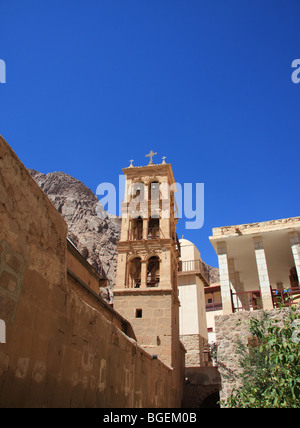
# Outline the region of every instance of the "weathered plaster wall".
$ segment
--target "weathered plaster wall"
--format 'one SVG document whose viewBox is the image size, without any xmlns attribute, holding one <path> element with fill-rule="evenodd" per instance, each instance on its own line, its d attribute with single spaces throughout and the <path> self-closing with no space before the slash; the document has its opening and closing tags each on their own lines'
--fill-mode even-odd
<svg viewBox="0 0 300 428">
<path fill-rule="evenodd" d="M 173 371 L 158 360 L 154 360 L 118 327 L 117 315 L 109 319 L 105 310 L 94 300 L 88 301 L 85 294 L 78 293 L 71 279 L 67 277 L 66 254 L 66 243 L 67 225 L 48 199 L 27 172 L 25 168 L 5 141 L 0 136 L 0 313 L 0 318 L 6 322 L 7 332 L 5 344 L 0 344 L 0 407 L 175 407 L 180 405 L 182 391 L 174 391 Z"/>
</svg>

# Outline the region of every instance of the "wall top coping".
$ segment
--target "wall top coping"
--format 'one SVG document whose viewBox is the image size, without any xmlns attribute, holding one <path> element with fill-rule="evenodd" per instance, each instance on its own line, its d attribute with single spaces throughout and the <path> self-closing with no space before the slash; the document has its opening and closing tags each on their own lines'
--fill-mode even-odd
<svg viewBox="0 0 300 428">
<path fill-rule="evenodd" d="M 174 175 L 173 172 L 171 164 L 166 163 L 164 164 L 155 164 L 143 166 L 132 166 L 125 168 L 122 169 L 123 172 L 125 176 L 128 176 L 128 178 L 137 177 L 141 177 L 145 175 L 151 177 L 155 177 L 161 175 L 165 176 L 169 176 L 170 180 L 171 183 L 175 183 Z"/>
<path fill-rule="evenodd" d="M 291 217 L 293 218 L 288 218 L 261 222 L 228 226 L 213 228 L 213 236 L 210 237 L 210 241 L 220 237 L 224 238 L 236 236 L 255 234 L 260 234 L 265 232 L 278 231 L 286 229 L 296 230 L 300 231 L 300 217 Z"/>
</svg>

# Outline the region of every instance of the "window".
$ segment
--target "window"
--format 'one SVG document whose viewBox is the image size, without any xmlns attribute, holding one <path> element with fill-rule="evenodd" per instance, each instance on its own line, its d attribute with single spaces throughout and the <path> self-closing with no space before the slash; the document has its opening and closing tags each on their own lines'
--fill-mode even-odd
<svg viewBox="0 0 300 428">
<path fill-rule="evenodd" d="M 159 276 L 160 270 L 160 264 L 159 257 L 157 256 L 153 256 L 149 258 L 147 265 L 147 287 L 155 287 L 159 286 L 160 278 L 160 274 Z"/>
<path fill-rule="evenodd" d="M 132 198 L 140 197 L 139 198 L 139 200 L 143 200 L 144 198 L 144 183 L 134 183 L 131 188 L 131 194 Z"/>
<path fill-rule="evenodd" d="M 154 200 L 158 200 L 159 198 L 159 182 L 155 182 L 157 181 L 150 183 L 150 197 L 152 201 Z"/>
<path fill-rule="evenodd" d="M 128 287 L 131 288 L 139 288 L 141 284 L 141 258 L 137 257 L 135 258 L 129 262 L 128 267 Z"/>
<path fill-rule="evenodd" d="M 142 318 L 142 309 L 136 309 L 136 312 L 135 317 L 138 318 Z"/>
<path fill-rule="evenodd" d="M 131 239 L 136 240 L 141 240 L 143 237 L 143 221 L 139 216 L 139 218 L 132 220 L 131 224 L 132 230 Z"/>
<path fill-rule="evenodd" d="M 159 226 L 159 219 L 157 218 L 152 218 L 149 220 L 148 227 L 148 239 L 155 239 L 159 238 L 160 227 Z"/>
</svg>

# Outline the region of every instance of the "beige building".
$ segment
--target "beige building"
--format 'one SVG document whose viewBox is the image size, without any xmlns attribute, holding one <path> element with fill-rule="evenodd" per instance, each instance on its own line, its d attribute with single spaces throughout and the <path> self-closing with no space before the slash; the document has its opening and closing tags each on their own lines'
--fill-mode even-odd
<svg viewBox="0 0 300 428">
<path fill-rule="evenodd" d="M 178 385 L 184 380 L 184 364 L 185 350 L 179 338 L 179 306 L 177 276 L 180 247 L 176 232 L 176 226 L 177 220 L 174 207 L 174 200 L 175 182 L 171 165 L 164 162 L 155 166 L 151 160 L 147 166 L 137 167 L 131 166 L 122 170 L 126 176 L 124 201 L 122 205 L 122 217 L 121 236 L 118 245 L 118 257 L 116 285 L 114 289 L 114 308 L 130 322 L 136 335 L 138 343 L 148 352 L 169 366 L 175 369 L 176 381 Z M 174 390 L 179 391 L 179 386 Z"/>
<path fill-rule="evenodd" d="M 217 348 L 217 365 L 221 380 L 220 398 L 225 401 L 233 389 L 239 386 L 240 367 L 239 356 L 236 346 L 237 338 L 246 344 L 249 338 L 249 321 L 260 316 L 261 310 L 267 310 L 270 316 L 280 320 L 286 313 L 277 309 L 282 305 L 287 306 L 299 302 L 300 294 L 299 280 L 300 270 L 300 243 L 299 239 L 300 227 L 300 217 L 282 219 L 256 223 L 214 228 L 210 240 L 218 256 L 220 281 L 220 290 L 216 284 L 212 286 L 213 295 L 210 294 L 210 305 L 215 308 L 219 297 L 217 293 L 221 293 L 223 315 L 215 309 L 213 322 L 214 338 Z M 229 372 L 233 376 L 228 376 Z"/>
<path fill-rule="evenodd" d="M 199 366 L 204 365 L 204 350 L 208 341 L 205 305 L 205 298 L 204 287 L 208 285 L 208 273 L 203 264 L 199 250 L 193 243 L 186 239 L 181 239 L 180 242 L 181 253 L 178 276 L 179 298 L 181 304 L 180 309 L 180 337 L 187 351 L 186 358 L 186 367 Z"/>
<path fill-rule="evenodd" d="M 184 400 L 184 406 L 189 408 L 218 407 L 217 403 L 219 399 L 220 381 L 217 367 L 212 367 L 213 363 L 210 358 L 208 342 L 209 337 L 206 308 L 206 301 L 207 299 L 206 290 L 210 288 L 209 283 L 209 273 L 201 258 L 200 252 L 194 244 L 190 241 L 182 238 L 180 242 L 181 254 L 179 266 L 178 279 L 179 297 L 181 305 L 180 308 L 180 337 L 186 349 Z"/>
<path fill-rule="evenodd" d="M 210 283 L 209 273 L 202 261 L 200 252 L 192 242 L 185 239 L 180 240 L 181 253 L 178 276 L 179 298 L 181 303 L 180 312 L 180 337 L 187 351 L 186 360 L 186 366 L 195 365 L 197 358 L 200 365 L 206 364 L 203 357 L 203 351 L 207 349 L 206 344 L 216 342 L 214 316 L 223 314 L 220 283 Z M 199 346 L 195 346 L 197 341 Z M 197 353 L 196 349 L 200 350 Z"/>
<path fill-rule="evenodd" d="M 216 342 L 215 320 L 215 316 L 223 314 L 222 303 L 221 292 L 221 288 L 220 283 L 214 283 L 204 288 L 205 295 L 206 317 L 208 337 L 208 343 L 211 344 Z"/>
<path fill-rule="evenodd" d="M 242 310 L 271 309 L 279 306 L 281 301 L 288 305 L 299 299 L 300 257 L 300 217 L 289 218 L 256 223 L 214 228 L 210 240 L 218 256 L 223 313 L 228 314 Z"/>
</svg>

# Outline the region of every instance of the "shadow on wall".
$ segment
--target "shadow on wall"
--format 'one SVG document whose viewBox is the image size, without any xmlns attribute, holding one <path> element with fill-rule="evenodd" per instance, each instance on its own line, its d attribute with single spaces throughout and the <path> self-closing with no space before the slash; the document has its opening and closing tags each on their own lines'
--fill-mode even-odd
<svg viewBox="0 0 300 428">
<path fill-rule="evenodd" d="M 185 369 L 184 401 L 184 408 L 218 408 L 220 407 L 218 403 L 220 399 L 219 392 L 221 388 L 221 381 L 220 374 L 217 367 L 210 366 L 212 367 L 189 367 Z"/>
</svg>

